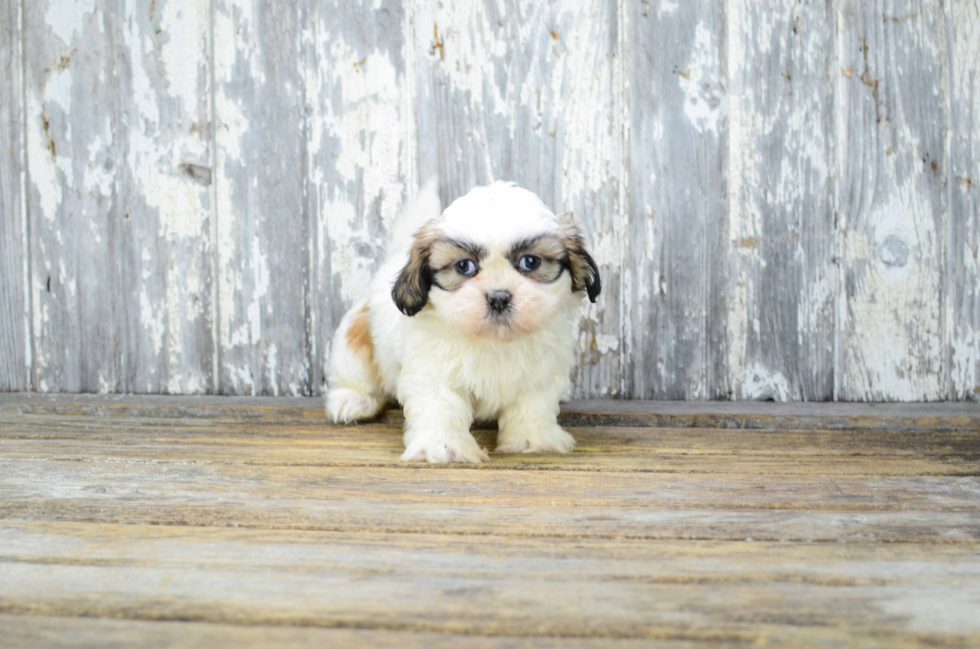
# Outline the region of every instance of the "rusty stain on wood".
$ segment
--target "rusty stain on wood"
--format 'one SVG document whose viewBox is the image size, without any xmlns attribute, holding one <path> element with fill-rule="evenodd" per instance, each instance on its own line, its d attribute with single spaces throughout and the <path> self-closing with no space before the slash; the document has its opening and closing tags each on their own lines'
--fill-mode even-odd
<svg viewBox="0 0 980 649">
<path fill-rule="evenodd" d="M 433 22 L 433 50 L 438 50 L 440 57 L 440 61 L 445 61 L 445 55 L 444 44 L 442 40 L 440 39 L 438 31 L 438 24 Z"/>
</svg>

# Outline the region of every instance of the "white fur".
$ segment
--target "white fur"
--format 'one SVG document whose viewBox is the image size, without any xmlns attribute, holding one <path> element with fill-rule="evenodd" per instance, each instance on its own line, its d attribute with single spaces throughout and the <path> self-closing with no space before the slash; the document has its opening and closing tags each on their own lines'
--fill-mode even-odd
<svg viewBox="0 0 980 649">
<path fill-rule="evenodd" d="M 430 181 L 404 210 L 391 243 L 389 256 L 372 283 L 367 297 L 352 307 L 339 326 L 332 347 L 325 412 L 333 423 L 373 417 L 394 397 L 403 405 L 406 419 L 402 460 L 436 462 L 481 462 L 490 459 L 469 432 L 473 420 L 499 420 L 498 453 L 570 452 L 576 441 L 557 424 L 560 398 L 569 390 L 569 375 L 573 360 L 573 316 L 583 294 L 574 292 L 568 269 L 552 284 L 537 283 L 517 272 L 504 257 L 511 244 L 527 236 L 560 232 L 560 221 L 533 193 L 502 182 L 478 188 L 456 201 L 442 213 L 435 183 Z M 426 306 L 412 317 L 401 314 L 391 297 L 392 284 L 407 261 L 417 230 L 434 219 L 442 233 L 484 245 L 490 252 L 478 274 L 454 292 L 432 286 Z M 367 306 L 376 372 L 348 348 L 347 335 L 353 316 Z M 512 291 L 515 315 L 510 325 L 495 324 L 486 318 L 486 292 L 503 288 Z"/>
</svg>

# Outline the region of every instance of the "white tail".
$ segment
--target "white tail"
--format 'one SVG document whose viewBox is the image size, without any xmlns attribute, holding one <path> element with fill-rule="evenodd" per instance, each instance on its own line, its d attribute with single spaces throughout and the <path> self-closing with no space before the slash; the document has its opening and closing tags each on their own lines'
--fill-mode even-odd
<svg viewBox="0 0 980 649">
<path fill-rule="evenodd" d="M 438 191 L 439 187 L 438 178 L 433 176 L 419 190 L 403 207 L 393 227 L 393 233 L 390 244 L 390 259 L 395 255 L 402 256 L 409 250 L 414 234 L 427 222 L 440 216 L 442 212 L 442 206 Z"/>
</svg>

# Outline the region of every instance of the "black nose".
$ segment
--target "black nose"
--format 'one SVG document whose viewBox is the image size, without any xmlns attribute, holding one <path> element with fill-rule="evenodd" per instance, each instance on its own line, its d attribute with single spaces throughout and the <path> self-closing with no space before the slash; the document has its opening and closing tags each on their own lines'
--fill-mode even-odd
<svg viewBox="0 0 980 649">
<path fill-rule="evenodd" d="M 504 290 L 497 290 L 487 294 L 487 300 L 491 310 L 496 313 L 502 313 L 508 309 L 511 301 L 511 292 Z"/>
</svg>

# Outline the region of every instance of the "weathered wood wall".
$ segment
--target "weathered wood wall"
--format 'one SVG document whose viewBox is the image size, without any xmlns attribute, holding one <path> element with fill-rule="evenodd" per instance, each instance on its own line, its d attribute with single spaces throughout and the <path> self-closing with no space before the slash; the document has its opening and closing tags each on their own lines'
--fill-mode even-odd
<svg viewBox="0 0 980 649">
<path fill-rule="evenodd" d="M 599 304 L 582 306 L 575 396 L 706 399 L 847 400 L 980 399 L 980 4 L 975 0 L 739 0 L 428 1 L 353 3 L 334 0 L 0 0 L 0 390 L 269 394 L 320 394 L 333 328 L 383 258 L 385 236 L 402 200 L 425 178 L 439 173 L 445 202 L 490 179 L 511 179 L 539 193 L 557 212 L 572 210 L 584 226 L 605 277 Z"/>
</svg>

